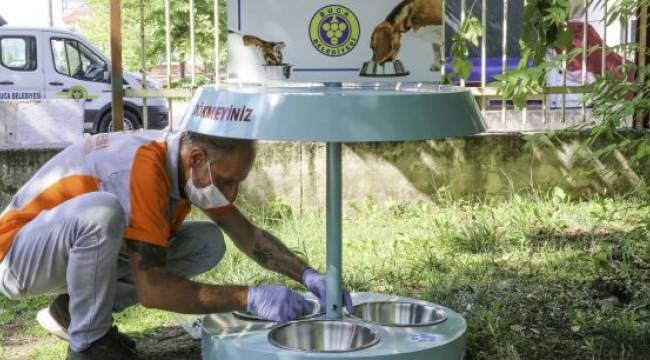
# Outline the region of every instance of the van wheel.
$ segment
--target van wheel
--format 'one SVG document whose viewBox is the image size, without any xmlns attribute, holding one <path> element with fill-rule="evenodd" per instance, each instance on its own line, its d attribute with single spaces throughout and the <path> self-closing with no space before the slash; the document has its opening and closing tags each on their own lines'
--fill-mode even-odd
<svg viewBox="0 0 650 360">
<path fill-rule="evenodd" d="M 125 109 L 124 116 L 124 130 L 131 130 L 138 129 L 141 127 L 137 115 L 131 111 Z M 111 110 L 104 115 L 102 117 L 100 121 L 99 130 L 100 133 L 113 132 L 112 115 Z"/>
</svg>

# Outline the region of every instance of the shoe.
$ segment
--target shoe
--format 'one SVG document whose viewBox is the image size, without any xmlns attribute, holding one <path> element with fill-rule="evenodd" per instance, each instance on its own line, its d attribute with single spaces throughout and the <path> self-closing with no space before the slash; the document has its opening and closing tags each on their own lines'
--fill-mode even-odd
<svg viewBox="0 0 650 360">
<path fill-rule="evenodd" d="M 80 352 L 74 352 L 72 349 L 68 348 L 67 356 L 66 360 L 135 360 L 139 359 L 136 350 L 126 345 L 122 340 L 116 326 L 113 326 L 104 336 L 94 342 L 86 349 Z"/>
<path fill-rule="evenodd" d="M 69 341 L 68 328 L 71 320 L 69 312 L 69 294 L 62 294 L 57 296 L 50 306 L 39 311 L 36 318 L 37 322 L 48 332 L 66 341 Z M 136 343 L 133 339 L 126 335 L 118 332 L 118 336 L 124 344 L 132 349 L 136 349 Z"/>
<path fill-rule="evenodd" d="M 66 341 L 69 341 L 69 336 L 67 330 L 70 324 L 69 303 L 69 296 L 66 294 L 61 294 L 55 298 L 55 299 L 48 307 L 41 310 L 37 313 L 36 320 L 46 331 Z"/>
</svg>

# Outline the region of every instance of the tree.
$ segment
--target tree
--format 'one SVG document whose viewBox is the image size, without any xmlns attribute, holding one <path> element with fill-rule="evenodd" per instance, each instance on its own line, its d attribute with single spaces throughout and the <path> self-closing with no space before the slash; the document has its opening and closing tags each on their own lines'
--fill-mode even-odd
<svg viewBox="0 0 650 360">
<path fill-rule="evenodd" d="M 153 65 L 166 63 L 164 0 L 145 0 L 145 12 L 146 66 L 148 71 Z M 214 55 L 214 0 L 195 0 L 195 37 L 197 62 L 204 62 L 207 71 L 213 71 Z M 141 67 L 140 62 L 140 19 L 139 0 L 123 0 L 122 9 L 123 62 L 126 69 L 138 71 Z M 172 61 L 183 64 L 190 61 L 190 37 L 189 0 L 170 0 L 170 9 Z M 104 0 L 86 0 L 87 4 L 90 9 L 91 16 L 80 20 L 80 26 L 85 36 L 94 44 L 106 53 L 110 53 L 110 37 L 108 3 Z M 226 9 L 225 0 L 219 0 L 220 18 L 220 48 L 224 48 L 227 36 L 226 21 Z M 223 52 L 220 62 L 224 60 L 225 52 Z"/>
<path fill-rule="evenodd" d="M 630 155 L 631 166 L 644 166 L 650 159 L 650 134 L 646 132 L 631 137 L 618 131 L 630 117 L 646 118 L 650 112 L 650 65 L 640 69 L 637 64 L 625 63 L 616 69 L 617 74 L 607 70 L 604 75 L 596 74 L 596 81 L 588 85 L 589 91 L 583 97 L 582 101 L 591 105 L 593 115 L 599 118 L 599 122 L 577 126 L 560 131 L 530 137 L 532 142 L 540 142 L 555 137 L 563 136 L 567 133 L 588 131 L 589 136 L 587 145 L 592 145 L 601 140 L 616 140 L 609 145 L 596 151 L 595 155 L 606 157 L 619 151 Z M 573 33 L 566 25 L 571 11 L 584 5 L 584 0 L 527 0 L 522 16 L 522 33 L 519 43 L 522 59 L 518 67 L 498 76 L 498 81 L 490 85 L 497 87 L 501 96 L 506 99 L 512 99 L 516 106 L 522 108 L 526 106 L 528 95 L 532 93 L 542 93 L 548 72 L 565 61 L 569 62 L 582 54 L 584 49 L 578 48 L 569 50 Z M 456 76 L 468 78 L 472 64 L 467 60 L 468 55 L 467 44 L 477 45 L 481 30 L 479 20 L 470 15 L 462 25 L 460 33 L 454 36 L 451 52 L 453 68 L 453 72 L 446 77 L 448 81 Z M 627 25 L 627 19 L 640 13 L 642 8 L 650 6 L 650 0 L 619 0 L 609 2 L 607 24 L 618 22 Z M 607 48 L 608 52 L 638 54 L 640 49 L 639 42 Z M 568 50 L 565 54 L 548 57 L 548 49 Z M 625 81 L 620 74 L 635 73 L 633 81 Z M 593 6 L 601 6 L 605 0 L 591 0 Z M 587 50 L 588 54 L 599 49 L 595 47 Z M 648 28 L 639 30 L 646 32 Z M 533 65 L 529 67 L 529 59 Z"/>
</svg>

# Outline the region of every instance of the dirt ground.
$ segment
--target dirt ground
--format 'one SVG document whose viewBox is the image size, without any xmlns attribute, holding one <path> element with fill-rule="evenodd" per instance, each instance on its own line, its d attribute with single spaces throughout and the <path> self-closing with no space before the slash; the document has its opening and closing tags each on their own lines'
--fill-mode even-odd
<svg viewBox="0 0 650 360">
<path fill-rule="evenodd" d="M 201 353 L 200 341 L 192 339 L 181 327 L 162 327 L 153 331 L 142 339 L 137 339 L 137 347 L 142 360 L 166 360 L 189 359 L 201 359 Z M 2 338 L 1 345 L 4 350 L 0 357 L 7 360 L 25 360 L 30 359 L 35 349 L 47 347 L 61 341 L 53 336 L 46 336 L 41 338 L 27 337 L 23 335 L 13 336 L 9 335 Z"/>
<path fill-rule="evenodd" d="M 201 359 L 201 349 L 200 340 L 195 340 L 180 327 L 164 327 L 156 330 L 150 335 L 143 339 L 138 341 L 137 347 L 143 359 L 157 360 L 196 359 Z"/>
</svg>

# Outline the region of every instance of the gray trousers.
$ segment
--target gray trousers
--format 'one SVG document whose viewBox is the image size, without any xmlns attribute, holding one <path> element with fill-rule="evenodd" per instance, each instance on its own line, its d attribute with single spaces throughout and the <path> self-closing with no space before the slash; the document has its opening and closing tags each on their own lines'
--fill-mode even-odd
<svg viewBox="0 0 650 360">
<path fill-rule="evenodd" d="M 11 299 L 21 299 L 40 295 L 69 293 L 71 322 L 68 331 L 72 350 L 81 351 L 100 338 L 111 328 L 113 319 L 111 314 L 138 303 L 137 293 L 132 278 L 130 265 L 124 249 L 123 233 L 125 225 L 124 210 L 114 195 L 103 192 L 94 192 L 75 197 L 48 211 L 44 211 L 22 228 L 0 266 L 0 292 Z M 219 262 L 225 253 L 225 245 L 221 230 L 212 222 L 186 222 L 170 240 L 170 245 L 167 250 L 167 269 L 181 276 L 188 277 L 207 272 Z"/>
</svg>

